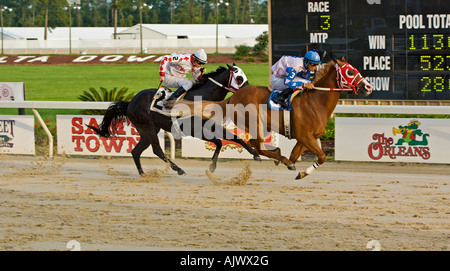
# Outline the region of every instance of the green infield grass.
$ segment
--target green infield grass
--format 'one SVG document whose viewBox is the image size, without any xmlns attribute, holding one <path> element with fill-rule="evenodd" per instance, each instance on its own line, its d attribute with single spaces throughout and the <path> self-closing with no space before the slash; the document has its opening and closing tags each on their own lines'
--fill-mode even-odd
<svg viewBox="0 0 450 271">
<path fill-rule="evenodd" d="M 158 71 L 159 65 L 155 64 L 144 64 L 140 65 L 51 65 L 47 66 L 43 65 L 16 65 L 0 66 L 0 82 L 25 82 L 27 100 L 52 101 L 77 101 L 78 96 L 91 87 L 98 89 L 102 87 L 107 89 L 127 87 L 132 92 L 136 93 L 143 89 L 158 87 L 158 83 L 159 76 Z M 269 72 L 267 64 L 241 64 L 240 66 L 246 74 L 251 84 L 260 85 L 268 85 L 269 81 Z M 207 72 L 216 70 L 219 65 L 215 64 L 206 64 Z"/>
<path fill-rule="evenodd" d="M 103 87 L 109 90 L 116 87 L 119 89 L 123 87 L 129 88 L 128 93 L 137 93 L 142 90 L 148 88 L 157 88 L 159 84 L 159 64 L 101 65 L 90 64 L 92 65 L 12 65 L 0 66 L 0 82 L 24 82 L 26 90 L 25 92 L 26 100 L 45 101 L 79 101 L 78 98 L 82 93 L 92 87 L 98 90 Z M 239 64 L 246 74 L 250 84 L 267 86 L 270 80 L 268 64 Z M 44 119 L 54 123 L 56 114 L 78 114 L 80 110 L 39 109 L 39 112 Z M 17 114 L 18 109 L 0 109 L 0 114 Z M 220 64 L 206 64 L 206 72 L 215 71 Z M 26 114 L 32 114 L 31 110 L 26 110 Z"/>
</svg>

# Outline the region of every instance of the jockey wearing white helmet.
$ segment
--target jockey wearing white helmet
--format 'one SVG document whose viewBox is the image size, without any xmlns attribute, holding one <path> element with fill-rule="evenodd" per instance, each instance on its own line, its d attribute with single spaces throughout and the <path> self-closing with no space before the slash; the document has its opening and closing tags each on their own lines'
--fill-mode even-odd
<svg viewBox="0 0 450 271">
<path fill-rule="evenodd" d="M 203 65 L 207 63 L 207 56 L 204 50 L 200 49 L 193 54 L 177 53 L 172 53 L 174 54 L 164 56 L 160 64 L 159 75 L 160 73 L 160 82 L 164 82 L 165 86 L 172 88 L 178 88 L 171 96 L 169 100 L 176 99 L 193 86 L 194 82 L 200 79 L 204 71 Z M 189 73 L 192 73 L 193 80 L 186 78 Z"/>
<path fill-rule="evenodd" d="M 193 54 L 193 57 L 198 63 L 202 65 L 207 63 L 207 55 L 203 49 L 201 49 L 197 51 Z"/>
<path fill-rule="evenodd" d="M 273 99 L 273 101 L 287 108 L 289 106 L 283 101 L 295 90 L 311 89 L 315 86 L 310 82 L 310 73 L 316 70 L 321 61 L 319 54 L 314 50 L 313 50 L 306 53 L 304 57 L 287 56 L 287 55 L 281 57 L 271 68 L 272 73 L 271 80 L 271 85 L 273 89 L 282 90 L 282 91 L 278 96 Z"/>
</svg>

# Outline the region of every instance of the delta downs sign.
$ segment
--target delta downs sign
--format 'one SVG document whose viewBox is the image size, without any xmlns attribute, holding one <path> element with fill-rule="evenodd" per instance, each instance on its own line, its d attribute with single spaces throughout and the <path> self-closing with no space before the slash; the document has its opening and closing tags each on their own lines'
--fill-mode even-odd
<svg viewBox="0 0 450 271">
<path fill-rule="evenodd" d="M 0 56 L 0 65 L 42 65 L 49 64 L 47 65 L 56 64 L 122 64 L 159 63 L 161 56 L 151 55 L 83 55 L 79 56 L 63 55 L 42 55 L 38 56 L 34 55 L 19 55 L 17 56 Z"/>
</svg>

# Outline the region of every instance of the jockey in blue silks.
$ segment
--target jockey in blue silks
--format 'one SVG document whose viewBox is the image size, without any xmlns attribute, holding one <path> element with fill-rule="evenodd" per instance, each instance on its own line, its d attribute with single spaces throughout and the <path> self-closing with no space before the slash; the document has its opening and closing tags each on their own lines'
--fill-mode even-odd
<svg viewBox="0 0 450 271">
<path fill-rule="evenodd" d="M 295 90 L 311 89 L 315 86 L 310 82 L 310 73 L 316 70 L 321 61 L 319 54 L 314 50 L 313 50 L 306 53 L 304 57 L 299 57 L 284 55 L 271 67 L 272 74 L 271 79 L 271 86 L 273 90 L 281 90 L 281 93 L 272 100 L 286 108 L 290 107 L 283 101 Z"/>
</svg>

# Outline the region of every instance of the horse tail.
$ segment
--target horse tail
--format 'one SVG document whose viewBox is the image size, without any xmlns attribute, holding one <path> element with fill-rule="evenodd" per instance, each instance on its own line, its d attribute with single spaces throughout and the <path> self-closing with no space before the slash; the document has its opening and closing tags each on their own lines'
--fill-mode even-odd
<svg viewBox="0 0 450 271">
<path fill-rule="evenodd" d="M 98 128 L 92 126 L 86 125 L 93 130 L 99 135 L 105 137 L 110 137 L 114 136 L 117 132 L 117 127 L 121 121 L 127 117 L 127 110 L 129 102 L 122 101 L 118 101 L 113 103 L 108 107 L 101 123 Z"/>
</svg>

